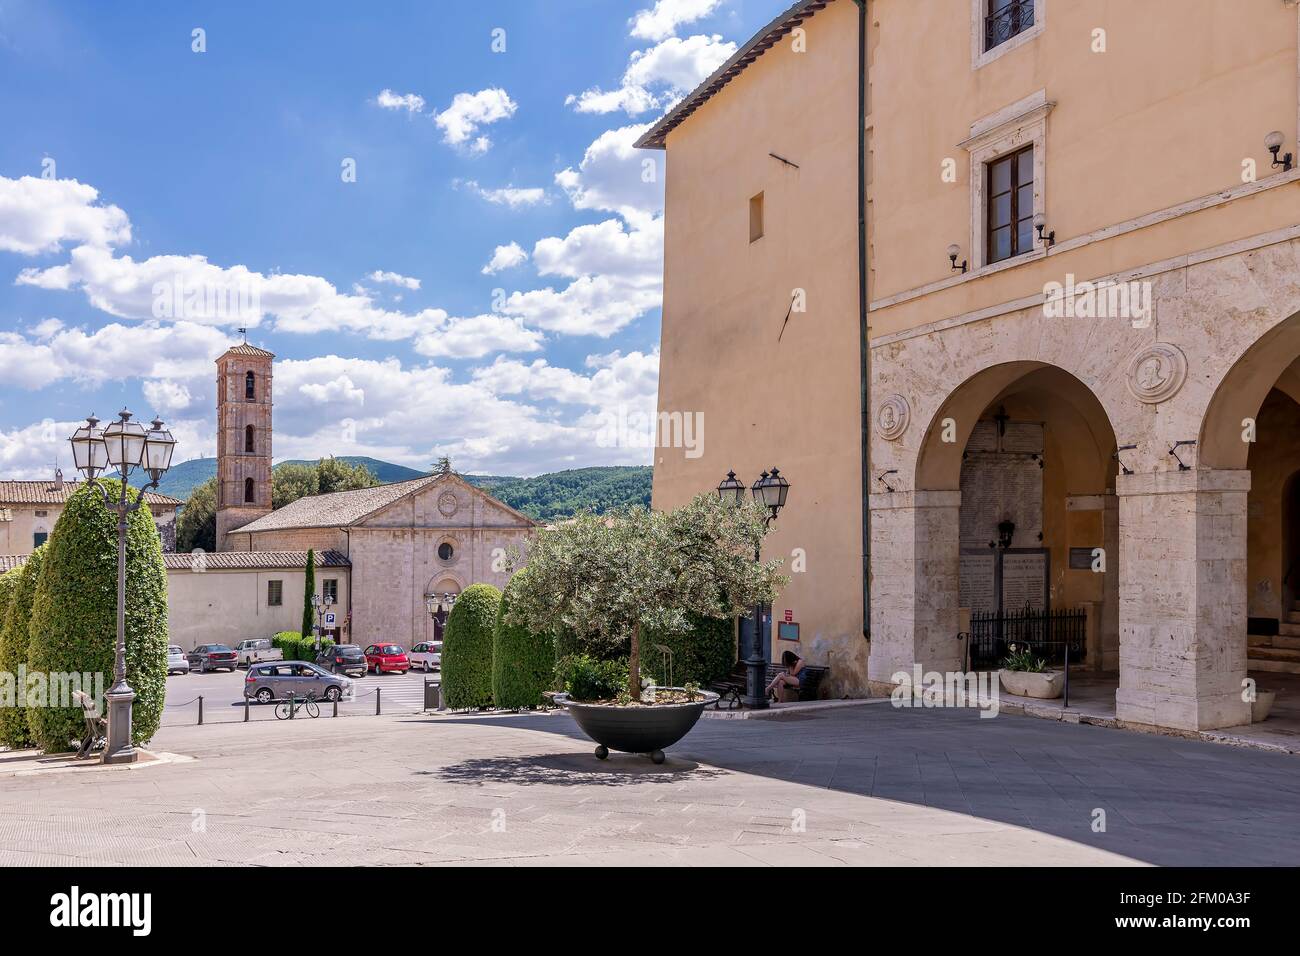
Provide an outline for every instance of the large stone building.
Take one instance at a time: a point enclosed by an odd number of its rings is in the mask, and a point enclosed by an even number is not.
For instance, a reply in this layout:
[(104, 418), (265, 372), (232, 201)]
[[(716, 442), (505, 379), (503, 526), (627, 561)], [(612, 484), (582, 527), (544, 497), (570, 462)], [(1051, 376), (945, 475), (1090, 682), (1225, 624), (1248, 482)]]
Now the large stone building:
[(1300, 172), (1294, 161), (1300, 116), (1300, 5), (1282, 0), (1160, 0), (1104, 5), (1054, 0), (973, 0), (940, 4), (892, 0), (799, 0), (644, 135), (640, 146), (667, 150), (665, 289), (659, 411), (705, 413), (709, 439), (703, 456), (657, 450), (654, 504), (668, 507), (716, 484), (729, 468), (750, 480), (775, 463), (793, 486), (768, 547), (796, 572), (773, 617), (792, 620), (808, 657), (830, 667), (834, 693), (879, 691), (915, 664), (940, 671), (963, 670), (969, 616), (1079, 609), (1088, 623), (1083, 665), (1114, 677), (1116, 717), (1134, 724), (1201, 730), (1248, 723), (1247, 670), (1295, 669), (1300, 658)]
[(511, 549), (523, 554), (535, 522), (448, 471), (375, 487), (306, 497), (271, 511), (272, 401), (272, 353), (242, 343), (218, 357), (218, 485), (216, 554), (178, 555), (168, 561), (171, 640), (189, 644), (269, 636), (280, 630), (297, 630), (301, 624), (308, 550), (317, 555), (317, 595), (332, 597), (336, 624), (324, 632), (337, 640), (366, 644), (385, 639), (409, 645), (441, 636), (445, 599), (478, 582), (504, 587), (509, 578), (505, 558)]

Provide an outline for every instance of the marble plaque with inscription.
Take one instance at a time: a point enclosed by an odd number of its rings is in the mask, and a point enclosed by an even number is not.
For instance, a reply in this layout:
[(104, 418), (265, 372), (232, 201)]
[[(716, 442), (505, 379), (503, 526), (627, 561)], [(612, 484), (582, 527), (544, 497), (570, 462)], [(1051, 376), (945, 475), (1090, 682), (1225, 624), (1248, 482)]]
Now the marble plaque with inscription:
[(998, 595), (996, 583), (997, 553), (987, 549), (980, 552), (965, 552), (960, 555), (959, 605), (975, 612), (991, 612), (998, 610)]
[(1046, 551), (1002, 553), (1002, 607), (1004, 611), (1020, 611), (1027, 607), (1039, 610), (1046, 609), (1047, 597), (1048, 558)]
[(962, 465), (959, 543), (963, 550), (976, 550), (998, 540), (998, 523), (1008, 518), (1016, 524), (1012, 547), (1036, 547), (1040, 542), (1038, 536), (1042, 529), (1043, 517), (1042, 489), (1043, 471), (1038, 460), (1024, 454), (999, 454), (978, 453), (969, 455)]

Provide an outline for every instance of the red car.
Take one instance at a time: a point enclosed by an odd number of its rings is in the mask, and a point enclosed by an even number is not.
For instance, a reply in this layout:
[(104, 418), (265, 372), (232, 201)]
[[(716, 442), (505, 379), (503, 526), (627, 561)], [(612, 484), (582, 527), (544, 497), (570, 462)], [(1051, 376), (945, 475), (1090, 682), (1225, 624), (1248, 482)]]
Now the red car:
[(373, 670), (377, 675), (387, 671), (394, 671), (400, 673), (406, 673), (411, 667), (410, 661), (405, 650), (400, 645), (392, 644), (377, 644), (366, 647), (365, 654), (367, 670)]

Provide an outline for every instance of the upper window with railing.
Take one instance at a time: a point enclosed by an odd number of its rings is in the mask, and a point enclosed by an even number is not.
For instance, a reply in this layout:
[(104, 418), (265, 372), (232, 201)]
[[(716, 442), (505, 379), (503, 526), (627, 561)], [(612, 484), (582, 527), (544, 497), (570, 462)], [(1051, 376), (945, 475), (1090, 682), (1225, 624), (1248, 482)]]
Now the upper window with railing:
[(983, 48), (986, 53), (1032, 28), (1035, 22), (1035, 0), (988, 0), (984, 20), (984, 39)]

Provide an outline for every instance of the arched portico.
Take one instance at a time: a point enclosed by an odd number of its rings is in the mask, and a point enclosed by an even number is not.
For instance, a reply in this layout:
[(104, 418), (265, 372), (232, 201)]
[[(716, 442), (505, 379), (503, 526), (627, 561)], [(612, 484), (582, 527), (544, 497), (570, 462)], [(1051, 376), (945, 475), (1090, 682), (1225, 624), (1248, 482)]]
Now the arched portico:
[[(1070, 371), (1039, 360), (1004, 362), (979, 370), (953, 389), (930, 419), (919, 445), (911, 478), (915, 492), (884, 492), (872, 503), (902, 505), (872, 513), (898, 524), (910, 520), (912, 541), (911, 581), (893, 591), (878, 589), (884, 600), (895, 599), (889, 618), (911, 620), (910, 637), (888, 645), (889, 634), (873, 634), (873, 657), (897, 672), (918, 662), (928, 669), (961, 670), (965, 648), (958, 639), (962, 608), (978, 612), (1019, 611), (1028, 592), (1035, 608), (1076, 609), (1090, 617), (1089, 664), (1098, 670), (1118, 664), (1118, 510), (1114, 490), (1115, 437), (1108, 415), (1094, 392)], [(1011, 530), (1001, 541), (999, 524)]]

